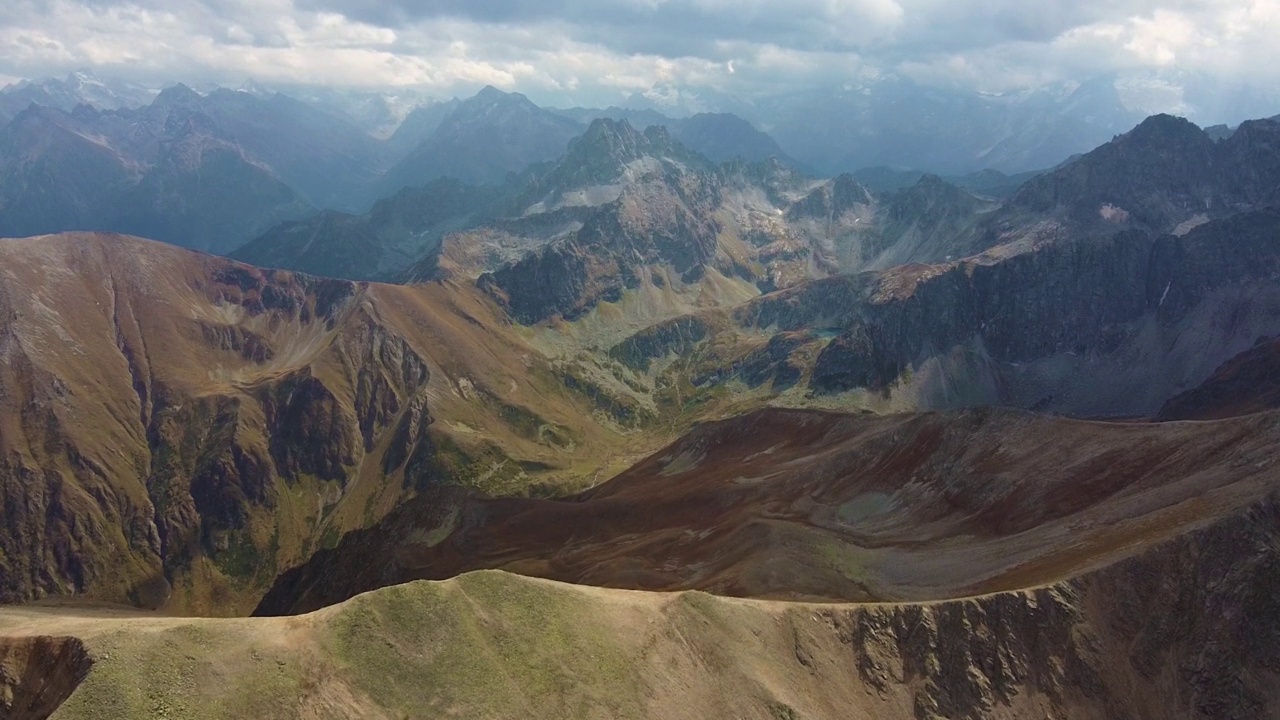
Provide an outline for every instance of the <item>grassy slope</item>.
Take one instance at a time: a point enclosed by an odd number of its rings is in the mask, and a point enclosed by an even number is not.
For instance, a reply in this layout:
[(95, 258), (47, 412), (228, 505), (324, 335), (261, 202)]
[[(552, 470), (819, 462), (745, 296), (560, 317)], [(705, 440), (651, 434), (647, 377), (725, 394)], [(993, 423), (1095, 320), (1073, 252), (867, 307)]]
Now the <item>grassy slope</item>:
[[(906, 697), (879, 697), (855, 683), (831, 681), (857, 676), (852, 657), (828, 624), (807, 606), (722, 599), (699, 593), (657, 594), (584, 588), (484, 570), (444, 582), (417, 582), (370, 593), (319, 613), (291, 618), (234, 620), (153, 618), (120, 615), (67, 620), (56, 611), (9, 609), (0, 612), (0, 635), (47, 630), (83, 635), (97, 664), (54, 718), (422, 717), (703, 718), (873, 717), (910, 712)], [(825, 665), (796, 662), (798, 642)]]
[[(808, 605), (720, 598), (697, 592), (660, 594), (572, 586), (485, 570), (442, 582), (423, 581), (383, 589), (311, 615), (271, 619), (172, 619), (116, 616), (68, 617), (65, 610), (6, 609), (0, 613), (0, 635), (54, 631), (82, 636), (96, 662), (88, 677), (52, 717), (56, 720), (99, 718), (398, 718), (421, 717), (516, 718), (750, 718), (755, 719), (957, 717), (1110, 717), (1105, 700), (1135, 681), (1121, 659), (1115, 679), (1100, 680), (1095, 623), (1080, 622), (1070, 586), (924, 606)], [(952, 626), (959, 621), (973, 625), (958, 648)], [(1143, 680), (1139, 695), (1123, 700), (1131, 708), (1150, 694)]]

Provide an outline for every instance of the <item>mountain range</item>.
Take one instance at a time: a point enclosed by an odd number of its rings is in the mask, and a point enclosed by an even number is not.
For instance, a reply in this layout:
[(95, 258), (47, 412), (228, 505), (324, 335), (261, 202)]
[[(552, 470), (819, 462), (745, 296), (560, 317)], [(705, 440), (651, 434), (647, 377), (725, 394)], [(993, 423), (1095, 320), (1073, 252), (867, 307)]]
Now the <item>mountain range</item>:
[[(226, 254), (283, 221), (294, 221), (324, 213), (364, 212), (375, 202), (441, 179), (500, 184), (534, 164), (555, 160), (586, 127), (570, 117), (538, 107), (522, 95), (487, 88), (468, 100), (424, 105), (406, 115), (393, 134), (336, 109), (329, 110), (253, 86), (246, 90), (217, 89), (202, 95), (183, 85), (170, 87), (139, 104), (139, 96), (119, 97), (106, 85), (77, 74), (68, 80), (15, 86), (0, 93), (14, 115), (0, 131), (0, 235), (21, 236), (70, 230), (99, 229), (144, 235), (192, 248)], [(767, 138), (738, 117), (708, 116), (681, 122), (694, 140), (718, 156), (757, 155), (776, 149)]]
[[(36, 237), (0, 240), (0, 592), (0, 620), (0, 707), (19, 717), (170, 714), (214, 717), (281, 716), (884, 717), (1266, 717), (1280, 711), (1273, 640), (1280, 628), (1276, 445), (1280, 431), (1280, 121), (1255, 120), (1212, 134), (1181, 118), (1157, 114), (1034, 177), (968, 173), (936, 136), (919, 147), (952, 173), (831, 173), (737, 117), (710, 114), (667, 123), (634, 111), (552, 110), (498, 90), (406, 114), (400, 140), (282, 95), (173, 87), (139, 108), (25, 107), (0, 134), (0, 221)], [(1041, 109), (1039, 130), (991, 121), (1011, 138), (1035, 137), (1003, 157), (1037, 158), (1072, 129)], [(1066, 97), (1023, 100), (1078, 110), (1106, 87), (1082, 87)], [(362, 187), (382, 187), (372, 206), (317, 209)], [(103, 231), (109, 225), (155, 231), (166, 243)], [(815, 120), (813, 133), (836, 158), (844, 147)], [(933, 120), (895, 126), (913, 144)], [(44, 234), (65, 218), (93, 231)], [(882, 86), (910, 110), (911, 87)]]
[[(412, 93), (348, 93), (289, 87), (290, 96), (249, 82), (237, 90), (216, 88), (200, 93), (180, 85), (159, 91), (78, 72), (65, 78), (19, 83), (0, 90), (0, 133), (10, 138), (0, 156), (0, 234), (18, 236), (70, 230), (107, 230), (146, 236), (201, 250), (229, 253), (278, 225), (333, 211), (358, 215), (405, 190), (447, 177), (472, 185), (505, 185), (558, 160), (595, 119), (627, 120), (638, 130), (661, 124), (677, 142), (715, 162), (776, 160), (815, 178), (850, 173), (879, 193), (905, 188), (927, 174), (938, 174), (976, 194), (1006, 197), (1027, 179), (1124, 131), (1143, 117), (1109, 77), (1075, 87), (1009, 96), (979, 96), (928, 88), (891, 75), (861, 85), (726, 104), (738, 113), (705, 112), (674, 118), (647, 107), (544, 109), (524, 96), (487, 87), (471, 98), (429, 102)], [(391, 271), (393, 263), (379, 260), (366, 275)], [(1223, 138), (1232, 128), (1214, 127), (1214, 137)]]

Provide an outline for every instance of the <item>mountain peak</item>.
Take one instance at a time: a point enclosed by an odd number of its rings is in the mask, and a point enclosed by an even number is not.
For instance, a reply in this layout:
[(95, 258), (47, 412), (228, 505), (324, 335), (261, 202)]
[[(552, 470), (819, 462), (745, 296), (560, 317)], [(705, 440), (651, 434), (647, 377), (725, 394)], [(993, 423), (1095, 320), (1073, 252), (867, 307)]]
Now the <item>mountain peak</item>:
[(1182, 147), (1189, 143), (1202, 143), (1210, 138), (1200, 127), (1184, 118), (1163, 113), (1148, 117), (1121, 138), (1129, 143), (1154, 144), (1171, 147)]
[(642, 132), (638, 131), (625, 119), (596, 118), (583, 134), (571, 142), (567, 153), (560, 164), (561, 168), (573, 170), (572, 175), (584, 172), (595, 181), (609, 181), (621, 173), (624, 166), (643, 157), (672, 158), (689, 154), (672, 138), (666, 126), (650, 126)]
[(602, 117), (592, 121), (582, 135), (572, 143), (574, 147), (583, 146), (594, 147), (614, 147), (632, 145), (642, 142), (640, 133), (625, 119), (616, 120)]
[(491, 85), (487, 85), (464, 104), (476, 104), (484, 106), (515, 105), (534, 105), (526, 96), (517, 92), (506, 92)]
[(160, 106), (188, 106), (201, 101), (202, 97), (190, 87), (182, 83), (179, 83), (164, 89), (156, 96), (154, 104)]
[(938, 175), (931, 173), (924, 173), (914, 186), (923, 189), (944, 189), (953, 186)]
[(486, 85), (472, 97), (476, 99), (487, 100), (493, 100), (507, 97), (512, 94), (501, 90), (492, 85)]
[(90, 70), (86, 69), (81, 69), (68, 73), (65, 81), (68, 85), (91, 84), (101, 84), (101, 79)]

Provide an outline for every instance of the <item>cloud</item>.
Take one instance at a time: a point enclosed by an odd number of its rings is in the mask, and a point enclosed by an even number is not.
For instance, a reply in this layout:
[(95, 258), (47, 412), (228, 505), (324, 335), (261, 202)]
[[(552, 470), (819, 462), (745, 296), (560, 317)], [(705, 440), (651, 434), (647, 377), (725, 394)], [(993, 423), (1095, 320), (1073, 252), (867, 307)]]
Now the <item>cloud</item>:
[(483, 84), (523, 91), (544, 102), (606, 104), (639, 93), (661, 102), (687, 103), (724, 94), (748, 98), (790, 88), (846, 83), (892, 71), (931, 84), (1000, 92), (1109, 73), (1184, 72), (1215, 81), (1238, 79), (1273, 87), (1280, 83), (1280, 0), (741, 0), (269, 0), (7, 0), (0, 8), (0, 77), (41, 77), (83, 67), (147, 82), (197, 81), (235, 83), (249, 77), (262, 82), (364, 87), (414, 86), (438, 95), (468, 92)]

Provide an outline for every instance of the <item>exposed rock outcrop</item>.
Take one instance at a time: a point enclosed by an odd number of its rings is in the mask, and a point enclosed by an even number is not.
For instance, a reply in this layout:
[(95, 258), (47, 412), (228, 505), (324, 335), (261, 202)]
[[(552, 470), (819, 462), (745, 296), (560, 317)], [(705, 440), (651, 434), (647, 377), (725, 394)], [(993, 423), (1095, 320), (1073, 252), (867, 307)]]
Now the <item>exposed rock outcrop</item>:
[(83, 643), (78, 638), (38, 636), (34, 637), (0, 638), (0, 711), (7, 720), (45, 720), (71, 695), (89, 672), (93, 663)]

